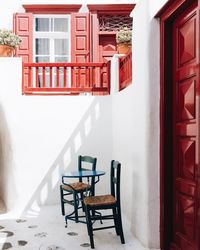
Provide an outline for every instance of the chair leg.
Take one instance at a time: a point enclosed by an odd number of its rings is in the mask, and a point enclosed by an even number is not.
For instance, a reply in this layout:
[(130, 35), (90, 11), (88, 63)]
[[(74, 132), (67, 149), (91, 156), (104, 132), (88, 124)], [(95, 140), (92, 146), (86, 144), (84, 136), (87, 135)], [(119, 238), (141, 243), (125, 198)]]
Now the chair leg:
[(60, 194), (61, 206), (61, 210), (63, 217), (65, 214), (65, 209), (63, 199), (64, 195), (63, 190), (61, 184), (60, 187)]
[(119, 227), (118, 218), (116, 211), (116, 208), (111, 209), (113, 210), (113, 214), (115, 227), (116, 233), (118, 235), (120, 235), (119, 231)]
[(77, 198), (78, 194), (75, 192), (73, 193), (74, 205), (74, 210), (75, 218), (75, 222), (78, 223), (78, 198), (77, 200), (78, 196)]
[(83, 200), (84, 198), (84, 194), (83, 193), (79, 194), (81, 195), (81, 201), (82, 207), (82, 211), (85, 212), (85, 209)]
[(119, 232), (122, 245), (123, 244), (125, 244), (125, 241), (123, 231), (122, 223), (121, 214), (121, 210), (119, 206), (118, 211), (118, 216), (119, 228)]
[(87, 205), (85, 208), (86, 216), (86, 218), (88, 233), (90, 240), (90, 245), (92, 249), (94, 249), (94, 245), (93, 232), (92, 223), (90, 215), (90, 210)]

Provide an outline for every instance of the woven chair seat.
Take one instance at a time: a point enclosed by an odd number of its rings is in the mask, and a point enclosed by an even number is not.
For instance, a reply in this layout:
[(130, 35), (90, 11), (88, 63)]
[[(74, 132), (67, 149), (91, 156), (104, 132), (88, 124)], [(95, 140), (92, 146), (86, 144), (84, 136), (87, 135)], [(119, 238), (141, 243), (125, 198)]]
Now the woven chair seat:
[[(70, 186), (66, 185), (62, 185), (62, 189), (68, 191), (72, 191), (73, 189), (77, 191), (77, 192), (84, 191), (90, 188), (91, 186), (88, 184), (81, 182), (77, 182), (73, 183), (69, 183)], [(71, 185), (72, 187), (72, 188), (70, 187)]]
[(99, 196), (89, 196), (84, 199), (84, 201), (85, 205), (94, 206), (112, 205), (116, 203), (116, 200), (114, 196), (110, 195), (101, 195)]

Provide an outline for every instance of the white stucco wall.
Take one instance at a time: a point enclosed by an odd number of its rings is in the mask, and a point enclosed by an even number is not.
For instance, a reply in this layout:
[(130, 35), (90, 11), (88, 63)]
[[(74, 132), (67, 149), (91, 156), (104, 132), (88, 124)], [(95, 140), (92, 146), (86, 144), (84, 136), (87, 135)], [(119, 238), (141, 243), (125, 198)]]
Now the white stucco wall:
[[(130, 222), (131, 230), (136, 237), (148, 248), (159, 248), (159, 131), (159, 22), (153, 18), (156, 13), (167, 0), (150, 1), (146, 0), (140, 0), (133, 12), (134, 23), (133, 40), (133, 84), (120, 93), (115, 93), (110, 97), (97, 97), (85, 96), (81, 97), (47, 96), (21, 96), (21, 88), (20, 59), (11, 59), (12, 63), (7, 59), (0, 59), (0, 73), (1, 77), (0, 92), (0, 139), (3, 146), (0, 152), (3, 156), (1, 163), (3, 176), (2, 181), (2, 193), (6, 199), (7, 207), (12, 208), (17, 202), (21, 211), (25, 210), (38, 204), (58, 203), (58, 187), (60, 174), (74, 164), (77, 154), (84, 153), (98, 156), (98, 166), (102, 169), (107, 169), (111, 159), (116, 159), (122, 162), (122, 210)], [(20, 4), (41, 3), (41, 0), (14, 1), (8, 0), (0, 5), (0, 28), (12, 28), (12, 13), (23, 11)], [(108, 175), (102, 178), (101, 193), (108, 188), (109, 179)], [(108, 3), (126, 3), (125, 1), (114, 0)], [(43, 0), (42, 4), (55, 2)], [(106, 1), (95, 1), (95, 3), (107, 3)], [(84, 1), (73, 1), (73, 3), (80, 3)], [(60, 1), (56, 3), (66, 3), (66, 1)], [(94, 3), (92, 0), (84, 2)], [(134, 1), (126, 1), (127, 4)]]
[(86, 154), (98, 157), (98, 168), (107, 170), (107, 176), (101, 178), (102, 184), (101, 191), (105, 191), (108, 187), (109, 179), (109, 169), (111, 158), (111, 100), (109, 96), (100, 97), (86, 96), (22, 96), (21, 91), (21, 59), (17, 58), (0, 58), (0, 73), (1, 77), (0, 92), (0, 117), (1, 121), (0, 132), (0, 139), (3, 150), (3, 155), (4, 163), (1, 170), (4, 174), (4, 179), (3, 196), (9, 209), (13, 209), (16, 205), (18, 210), (30, 209), (33, 204), (50, 204), (59, 202), (59, 191), (60, 177), (63, 172), (69, 169), (74, 169), (77, 165), (77, 154)]
[[(30, 207), (34, 200), (39, 204), (45, 204), (58, 202), (59, 197), (57, 192), (58, 178), (61, 174), (63, 170), (74, 164), (76, 159), (76, 155), (80, 153), (93, 155), (98, 157), (98, 166), (102, 169), (108, 168), (111, 160), (112, 136), (111, 101), (111, 97), (72, 97), (56, 96), (52, 97), (32, 96), (21, 96), (21, 63), (20, 59), (12, 59), (0, 58), (0, 71), (4, 84), (0, 85), (1, 118), (3, 122), (0, 127), (2, 146), (2, 187), (0, 195), (5, 199), (8, 209), (18, 206), (19, 210), (23, 210), (25, 206)], [(55, 4), (54, 0), (23, 0), (15, 1), (9, 0), (1, 3), (0, 14), (0, 28), (5, 28), (12, 29), (13, 21), (13, 13), (20, 12), (25, 12), (21, 4)], [(110, 0), (109, 3), (133, 3), (133, 0)], [(72, 4), (79, 4), (94, 3), (94, 1), (74, 0)], [(108, 187), (109, 179), (107, 175), (103, 181), (103, 191)], [(108, 3), (106, 0), (97, 0), (94, 4), (101, 4)], [(59, 0), (56, 4), (69, 4), (64, 0)]]
[(133, 11), (133, 84), (123, 91), (118, 93), (113, 96), (113, 106), (112, 110), (113, 120), (113, 158), (118, 158), (122, 163), (122, 191), (123, 195), (121, 203), (129, 205), (124, 206), (126, 216), (131, 219), (131, 230), (136, 237), (141, 241), (144, 246), (158, 249), (160, 245), (160, 234), (159, 230), (160, 218), (160, 209), (159, 162), (159, 21), (154, 19), (156, 12), (167, 2), (163, 0), (157, 1), (140, 0)]

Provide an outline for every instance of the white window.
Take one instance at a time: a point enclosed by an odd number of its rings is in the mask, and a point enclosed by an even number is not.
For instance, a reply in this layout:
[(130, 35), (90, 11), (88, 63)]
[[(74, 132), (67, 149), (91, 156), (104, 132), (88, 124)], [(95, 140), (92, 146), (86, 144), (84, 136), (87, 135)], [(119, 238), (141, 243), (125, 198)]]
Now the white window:
[[(34, 26), (33, 41), (34, 55), (33, 53), (34, 62), (53, 62), (57, 63), (62, 62), (70, 62), (70, 15), (34, 15)], [(47, 70), (46, 75), (46, 81), (47, 87), (49, 80), (49, 73)], [(62, 87), (62, 72), (60, 72), (60, 87)], [(39, 82), (41, 82), (41, 71), (39, 71)], [(54, 71), (54, 78), (53, 82), (55, 83), (56, 79), (56, 75)], [(69, 71), (68, 74), (69, 77)]]

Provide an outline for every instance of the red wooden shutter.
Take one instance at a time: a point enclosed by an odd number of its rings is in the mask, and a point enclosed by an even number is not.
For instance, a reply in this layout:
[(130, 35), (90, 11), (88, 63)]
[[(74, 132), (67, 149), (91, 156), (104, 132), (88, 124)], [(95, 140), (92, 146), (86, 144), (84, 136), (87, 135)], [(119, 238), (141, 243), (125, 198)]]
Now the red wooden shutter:
[[(13, 26), (14, 32), (22, 38), (22, 42), (20, 46), (16, 48), (16, 55), (14, 56), (21, 57), (22, 57), (22, 61), (25, 62), (32, 62), (33, 60), (33, 14), (31, 13), (15, 13), (14, 16)], [(29, 86), (32, 80), (32, 73), (30, 70), (26, 69), (23, 68), (22, 81), (22, 92), (24, 95), (26, 87)]]
[[(71, 61), (74, 62), (89, 62), (90, 60), (90, 17), (89, 13), (72, 13), (71, 24)], [(89, 71), (86, 69), (72, 69), (72, 86), (75, 87), (84, 87), (89, 85), (89, 75), (87, 71)]]
[(16, 56), (21, 57), (22, 57), (23, 62), (32, 62), (33, 58), (33, 14), (31, 13), (17, 13), (15, 14), (14, 15), (14, 32), (22, 38), (22, 42), (20, 46), (16, 49)]
[(89, 62), (90, 52), (90, 30), (89, 13), (74, 13), (72, 14), (71, 27), (72, 31), (71, 38), (71, 46), (72, 52), (71, 59), (72, 57), (72, 62)]

